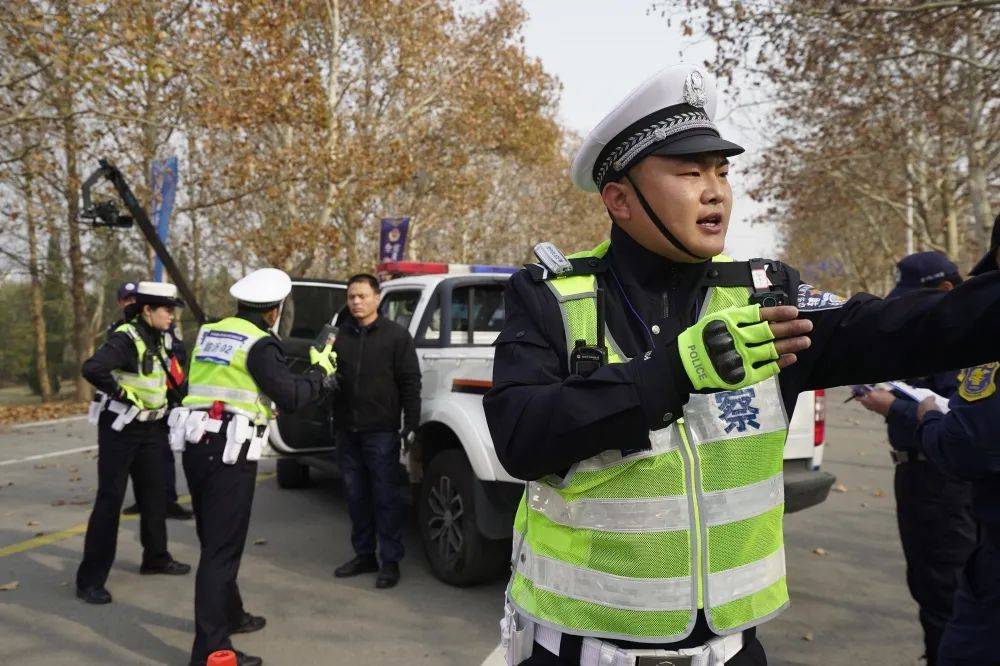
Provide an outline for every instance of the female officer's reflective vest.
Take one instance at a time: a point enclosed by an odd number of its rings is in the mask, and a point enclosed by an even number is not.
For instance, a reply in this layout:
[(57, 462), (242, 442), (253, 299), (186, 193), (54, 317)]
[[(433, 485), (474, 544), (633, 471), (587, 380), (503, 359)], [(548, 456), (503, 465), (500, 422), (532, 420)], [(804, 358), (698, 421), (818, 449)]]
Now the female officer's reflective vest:
[[(513, 576), (510, 595), (518, 611), (538, 622), (573, 634), (648, 642), (677, 642), (691, 633), (699, 609), (704, 609), (710, 628), (718, 634), (730, 634), (765, 621), (788, 607), (782, 531), (783, 499), (783, 450), (788, 424), (776, 376), (742, 390), (691, 395), (681, 418), (664, 428), (650, 432), (648, 442), (608, 441), (608, 450), (574, 465), (563, 479), (553, 477), (528, 483), (515, 520)], [(591, 274), (553, 279), (547, 283), (559, 302), (569, 351), (577, 339), (596, 344), (596, 279)], [(710, 289), (700, 313), (703, 318), (723, 308), (748, 304), (749, 288), (717, 287)], [(610, 363), (626, 361), (608, 333)], [(608, 248), (607, 242), (593, 251), (572, 256), (602, 256)], [(720, 255), (713, 261), (733, 261)]]
[(137, 350), (137, 373), (132, 373), (117, 369), (112, 371), (112, 375), (119, 384), (132, 390), (134, 394), (142, 403), (141, 408), (147, 410), (159, 409), (167, 404), (167, 379), (165, 365), (168, 361), (162, 346), (158, 349), (161, 359), (154, 359), (151, 372), (143, 374), (143, 361), (147, 351), (147, 345), (133, 323), (127, 322), (117, 327), (114, 332), (125, 332), (132, 340)]
[(229, 317), (218, 322), (204, 325), (200, 329), (194, 350), (189, 376), (188, 393), (181, 404), (191, 409), (210, 409), (215, 401), (224, 402), (226, 412), (244, 415), (257, 424), (266, 424), (272, 415), (269, 399), (262, 394), (246, 366), (247, 355), (254, 344), (269, 334), (252, 323), (239, 317)]

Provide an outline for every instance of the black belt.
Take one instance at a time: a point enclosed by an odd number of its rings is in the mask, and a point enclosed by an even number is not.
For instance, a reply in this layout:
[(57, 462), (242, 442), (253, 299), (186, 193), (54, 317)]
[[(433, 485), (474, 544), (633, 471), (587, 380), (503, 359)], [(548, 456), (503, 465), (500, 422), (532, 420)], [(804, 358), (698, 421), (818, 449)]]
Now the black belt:
[(894, 449), (889, 452), (894, 465), (898, 465), (907, 462), (927, 461), (927, 457), (922, 452), (914, 450), (896, 450)]

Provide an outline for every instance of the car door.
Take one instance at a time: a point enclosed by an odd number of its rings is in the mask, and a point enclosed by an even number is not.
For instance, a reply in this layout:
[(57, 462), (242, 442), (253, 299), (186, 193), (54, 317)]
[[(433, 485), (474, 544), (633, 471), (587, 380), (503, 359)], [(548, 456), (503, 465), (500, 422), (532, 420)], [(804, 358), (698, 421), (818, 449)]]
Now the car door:
[[(284, 302), (277, 326), (277, 334), (281, 339), (292, 371), (299, 374), (309, 367), (309, 348), (325, 325), (334, 321), (346, 304), (346, 285), (342, 282), (318, 280), (297, 280), (293, 281), (291, 294)], [(330, 395), (320, 402), (308, 405), (294, 413), (282, 413), (279, 409), (276, 420), (272, 422), (271, 445), (282, 454), (313, 453), (333, 450), (333, 422)]]

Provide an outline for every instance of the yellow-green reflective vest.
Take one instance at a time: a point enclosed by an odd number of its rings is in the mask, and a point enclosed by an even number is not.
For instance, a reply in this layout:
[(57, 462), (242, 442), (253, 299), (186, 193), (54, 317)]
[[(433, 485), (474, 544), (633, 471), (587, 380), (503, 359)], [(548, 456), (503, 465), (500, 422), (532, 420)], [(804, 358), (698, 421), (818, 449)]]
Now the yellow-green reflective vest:
[(167, 404), (167, 377), (164, 365), (160, 360), (165, 363), (169, 363), (161, 344), (160, 351), (161, 358), (153, 363), (152, 371), (148, 374), (142, 373), (143, 359), (147, 350), (147, 345), (133, 323), (127, 322), (117, 327), (114, 332), (125, 332), (132, 340), (137, 350), (137, 373), (132, 373), (117, 369), (112, 371), (112, 375), (119, 385), (130, 388), (142, 403), (142, 409), (148, 410), (159, 409)]
[(258, 424), (265, 424), (271, 417), (270, 400), (262, 394), (246, 366), (247, 355), (254, 344), (269, 334), (248, 321), (237, 317), (229, 317), (218, 322), (203, 325), (199, 331), (190, 368), (188, 393), (181, 404), (192, 409), (209, 409), (216, 400), (225, 404), (225, 411), (246, 416)]
[[(674, 642), (689, 636), (700, 608), (704, 609), (710, 628), (720, 636), (760, 624), (788, 606), (782, 530), (783, 502), (783, 450), (788, 424), (776, 376), (742, 390), (691, 395), (680, 420), (650, 433), (648, 442), (608, 441), (609, 450), (573, 465), (564, 479), (553, 477), (528, 483), (515, 519), (513, 576), (510, 597), (520, 612), (538, 622), (572, 634), (646, 642)], [(569, 351), (578, 338), (596, 344), (596, 278), (584, 275), (553, 279), (547, 283), (559, 301)], [(748, 304), (749, 288), (710, 288), (701, 311), (701, 318), (727, 307)], [(607, 332), (610, 364), (628, 361)], [(572, 256), (602, 256), (609, 246), (607, 242), (593, 251)], [(733, 261), (720, 255), (713, 261)]]

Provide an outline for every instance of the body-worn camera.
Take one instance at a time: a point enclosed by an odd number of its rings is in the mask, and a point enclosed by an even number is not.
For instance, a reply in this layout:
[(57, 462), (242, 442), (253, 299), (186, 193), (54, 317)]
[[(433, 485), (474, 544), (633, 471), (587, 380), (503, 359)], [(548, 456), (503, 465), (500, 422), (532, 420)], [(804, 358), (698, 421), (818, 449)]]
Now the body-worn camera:
[(752, 293), (749, 300), (751, 305), (758, 304), (763, 308), (780, 306), (789, 304), (788, 296), (784, 291), (776, 290), (770, 290), (766, 291)]
[(603, 288), (596, 288), (596, 319), (597, 329), (596, 344), (588, 345), (586, 340), (580, 339), (575, 341), (575, 345), (570, 354), (569, 369), (571, 374), (587, 377), (607, 363), (608, 353), (605, 341), (605, 313), (604, 292)]

